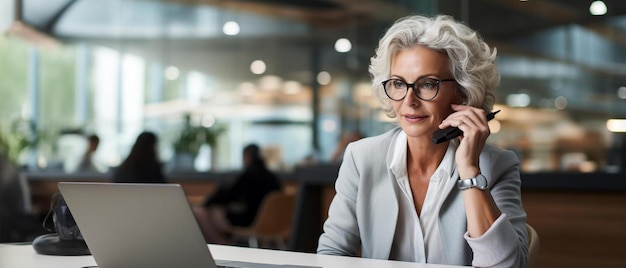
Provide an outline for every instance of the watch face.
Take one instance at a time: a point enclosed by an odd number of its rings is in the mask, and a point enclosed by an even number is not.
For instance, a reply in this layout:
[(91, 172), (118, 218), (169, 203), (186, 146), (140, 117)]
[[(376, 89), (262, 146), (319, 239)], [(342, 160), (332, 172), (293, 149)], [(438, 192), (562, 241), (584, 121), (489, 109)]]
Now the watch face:
[(486, 190), (488, 186), (488, 184), (487, 180), (485, 176), (481, 174), (480, 173), (477, 177), (469, 179), (462, 180), (458, 180), (457, 182), (457, 186), (460, 190), (464, 190), (472, 188), (477, 188), (481, 190)]
[(481, 174), (479, 174), (476, 178), (476, 187), (482, 190), (485, 190), (487, 187), (488, 186), (486, 178)]

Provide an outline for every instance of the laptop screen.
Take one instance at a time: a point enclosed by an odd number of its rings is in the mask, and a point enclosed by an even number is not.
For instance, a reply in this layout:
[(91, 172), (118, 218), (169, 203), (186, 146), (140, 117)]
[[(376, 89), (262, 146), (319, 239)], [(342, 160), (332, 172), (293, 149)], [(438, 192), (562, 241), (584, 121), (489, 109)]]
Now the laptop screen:
[(178, 184), (146, 184), (59, 182), (59, 188), (96, 262), (101, 268), (120, 267), (215, 267), (215, 263), (192, 212), (183, 189)]

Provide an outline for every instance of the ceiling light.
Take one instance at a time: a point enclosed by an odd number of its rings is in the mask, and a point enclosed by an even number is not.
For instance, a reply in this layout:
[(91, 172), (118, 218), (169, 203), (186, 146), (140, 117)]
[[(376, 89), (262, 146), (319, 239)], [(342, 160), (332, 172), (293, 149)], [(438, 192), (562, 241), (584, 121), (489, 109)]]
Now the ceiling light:
[(227, 35), (233, 36), (239, 34), (240, 30), (239, 24), (237, 22), (231, 21), (227, 21), (223, 26), (223, 33)]
[(322, 121), (322, 130), (325, 132), (333, 132), (337, 130), (338, 128), (338, 124), (335, 120), (331, 119), (326, 119)]
[(277, 76), (273, 75), (268, 75), (263, 77), (262, 77), (259, 82), (259, 88), (262, 90), (267, 90), (272, 91), (279, 90), (282, 86), (283, 83), (281, 78)]
[(239, 90), (241, 95), (244, 96), (253, 96), (255, 93), (257, 89), (255, 85), (253, 83), (249, 82), (244, 82), (239, 85)]
[(179, 78), (180, 72), (178, 68), (174, 66), (170, 66), (166, 68), (165, 72), (165, 76), (167, 80), (175, 80)]
[(567, 99), (565, 97), (561, 96), (560, 96), (556, 98), (555, 98), (554, 102), (555, 108), (559, 110), (563, 110), (567, 107), (568, 103)]
[(285, 94), (292, 95), (298, 94), (301, 90), (302, 86), (299, 82), (295, 81), (286, 81), (283, 86), (283, 90)]
[(216, 121), (215, 117), (211, 115), (206, 115), (202, 117), (201, 121), (201, 125), (204, 127), (208, 128), (214, 126)]
[(612, 132), (626, 132), (626, 119), (608, 119), (606, 125), (608, 130)]
[(507, 96), (506, 101), (508, 106), (515, 107), (525, 107), (529, 106), (531, 100), (529, 95), (524, 93), (519, 93), (521, 94), (511, 94)]
[(622, 99), (626, 99), (626, 86), (623, 86), (619, 88), (617, 93), (618, 97)]
[(350, 51), (352, 46), (350, 40), (349, 40), (346, 38), (341, 38), (337, 40), (335, 44), (335, 49), (336, 51), (341, 53), (345, 53)]
[(607, 8), (606, 4), (602, 1), (596, 1), (592, 2), (589, 8), (590, 13), (593, 15), (605, 15), (607, 12)]
[(317, 76), (317, 82), (321, 85), (328, 85), (331, 81), (332, 78), (331, 77), (330, 73), (329, 73), (325, 71), (321, 71), (323, 72), (319, 72)]
[(266, 65), (264, 61), (260, 60), (256, 60), (251, 63), (250, 68), (251, 72), (255, 74), (263, 74), (266, 70)]

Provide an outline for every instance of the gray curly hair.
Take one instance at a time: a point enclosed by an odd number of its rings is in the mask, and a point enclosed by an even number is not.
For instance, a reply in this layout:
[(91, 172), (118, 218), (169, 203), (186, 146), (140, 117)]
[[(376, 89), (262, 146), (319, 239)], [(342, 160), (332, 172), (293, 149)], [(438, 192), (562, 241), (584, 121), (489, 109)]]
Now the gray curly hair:
[(447, 15), (439, 15), (433, 18), (416, 15), (399, 18), (387, 31), (380, 41), (375, 56), (371, 58), (371, 63), (369, 67), (369, 71), (372, 77), (372, 89), (388, 116), (392, 118), (397, 117), (391, 106), (391, 100), (386, 96), (382, 87), (382, 82), (390, 78), (391, 60), (394, 54), (400, 50), (418, 45), (438, 51), (445, 52), (450, 61), (451, 72), (455, 80), (461, 86), (457, 89), (464, 104), (481, 108), (487, 113), (492, 110), (495, 99), (495, 90), (500, 82), (500, 75), (495, 63), (497, 53), (495, 48), (492, 50), (475, 31)]

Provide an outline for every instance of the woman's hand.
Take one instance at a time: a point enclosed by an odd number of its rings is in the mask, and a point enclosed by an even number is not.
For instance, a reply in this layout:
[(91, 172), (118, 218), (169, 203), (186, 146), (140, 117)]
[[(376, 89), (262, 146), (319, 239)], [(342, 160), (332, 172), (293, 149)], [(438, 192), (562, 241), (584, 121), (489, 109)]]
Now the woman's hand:
[(461, 180), (474, 177), (480, 173), (479, 164), (479, 156), (486, 142), (486, 140), (490, 134), (490, 130), (487, 124), (486, 114), (483, 109), (464, 105), (458, 105), (452, 104), (452, 108), (455, 112), (449, 115), (439, 126), (440, 130), (449, 127), (457, 127), (464, 132), (459, 138), (460, 142), (456, 152), (455, 159)]

